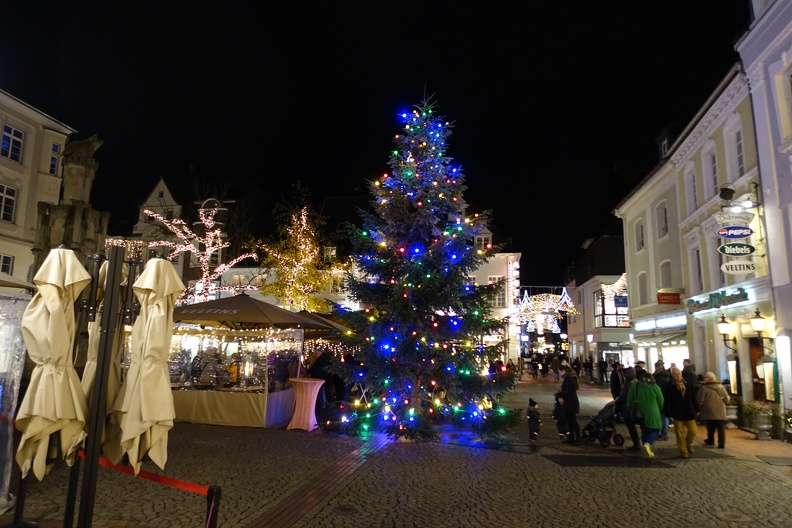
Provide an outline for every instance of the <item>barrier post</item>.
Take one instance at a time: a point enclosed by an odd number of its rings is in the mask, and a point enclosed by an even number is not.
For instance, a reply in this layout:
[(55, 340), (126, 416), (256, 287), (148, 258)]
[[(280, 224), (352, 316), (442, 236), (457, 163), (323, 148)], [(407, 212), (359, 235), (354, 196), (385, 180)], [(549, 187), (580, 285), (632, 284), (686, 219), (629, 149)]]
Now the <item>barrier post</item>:
[(207, 505), (206, 528), (217, 528), (218, 514), (221, 495), (221, 487), (214, 485), (208, 487), (207, 498)]

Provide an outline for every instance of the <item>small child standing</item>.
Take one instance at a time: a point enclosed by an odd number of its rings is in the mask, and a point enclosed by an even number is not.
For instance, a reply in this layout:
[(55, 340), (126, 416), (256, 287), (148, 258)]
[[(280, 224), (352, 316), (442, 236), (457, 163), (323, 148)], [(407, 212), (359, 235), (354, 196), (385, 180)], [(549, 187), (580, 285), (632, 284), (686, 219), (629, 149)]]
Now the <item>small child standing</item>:
[(526, 412), (529, 430), (529, 437), (531, 441), (538, 441), (538, 436), (540, 429), (541, 421), (537, 402), (530, 398), (529, 399), (529, 405)]

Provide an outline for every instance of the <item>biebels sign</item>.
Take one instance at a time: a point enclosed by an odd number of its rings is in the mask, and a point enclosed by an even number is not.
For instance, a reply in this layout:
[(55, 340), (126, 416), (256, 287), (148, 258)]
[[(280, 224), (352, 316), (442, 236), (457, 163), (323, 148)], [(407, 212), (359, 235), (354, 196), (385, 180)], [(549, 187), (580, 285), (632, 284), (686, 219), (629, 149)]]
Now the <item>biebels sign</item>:
[(753, 246), (748, 244), (740, 243), (728, 243), (718, 247), (718, 250), (721, 254), (729, 256), (744, 256), (753, 254), (757, 249)]
[(753, 234), (753, 230), (748, 227), (744, 226), (728, 226), (720, 228), (717, 232), (718, 236), (725, 238), (736, 239), (747, 238)]

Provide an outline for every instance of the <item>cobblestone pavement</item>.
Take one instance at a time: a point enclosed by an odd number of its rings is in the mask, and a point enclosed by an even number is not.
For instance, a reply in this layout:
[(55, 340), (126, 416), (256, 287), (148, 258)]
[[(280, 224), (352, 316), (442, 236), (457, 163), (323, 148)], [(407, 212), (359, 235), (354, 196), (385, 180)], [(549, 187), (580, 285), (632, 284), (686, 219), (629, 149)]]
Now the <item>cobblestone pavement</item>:
[[(483, 442), (448, 430), (440, 443), (385, 442), (294, 430), (234, 428), (177, 423), (170, 436), (168, 464), (164, 473), (148, 461), (142, 469), (195, 483), (221, 486), (220, 527), (268, 526), (265, 514), (295, 494), (305, 493), (306, 509), (283, 527), (397, 527), (432, 526), (454, 528), (489, 526), (588, 527), (628, 527), (648, 525), (658, 528), (685, 525), (701, 527), (790, 526), (792, 479), (792, 463), (792, 443), (753, 440), (752, 434), (736, 429), (728, 430), (727, 449), (697, 448), (690, 460), (679, 459), (673, 441), (657, 443), (654, 459), (613, 446), (594, 444), (567, 446), (560, 443), (550, 413), (557, 382), (522, 382), (500, 402), (508, 408), (525, 408), (529, 397), (538, 401), (544, 422), (539, 442), (529, 442), (524, 425), (494, 441)], [(98, 528), (167, 527), (199, 527), (205, 523), (205, 498), (100, 467), (92, 525)], [(44, 528), (62, 526), (69, 469), (60, 465), (41, 482), (33, 481), (27, 492), (24, 519)], [(607, 388), (599, 384), (582, 384), (580, 426), (584, 425), (611, 399)], [(356, 460), (358, 464), (346, 472), (334, 471), (339, 460)], [(14, 511), (0, 516), (0, 526), (11, 525)], [(321, 485), (327, 489), (322, 494), (309, 491)], [(18, 474), (12, 476), (12, 491), (16, 490)]]

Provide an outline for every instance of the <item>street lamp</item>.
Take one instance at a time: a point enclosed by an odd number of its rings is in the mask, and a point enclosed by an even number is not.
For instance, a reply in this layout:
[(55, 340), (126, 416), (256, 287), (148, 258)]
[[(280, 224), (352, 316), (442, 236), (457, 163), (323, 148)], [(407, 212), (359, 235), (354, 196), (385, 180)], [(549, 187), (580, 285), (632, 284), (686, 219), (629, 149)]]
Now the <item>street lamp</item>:
[(763, 377), (765, 385), (765, 396), (768, 401), (776, 401), (775, 386), (775, 359), (771, 353), (772, 350), (764, 345), (763, 333), (766, 329), (767, 320), (760, 314), (760, 310), (757, 308), (754, 316), (750, 320), (751, 327), (757, 334), (760, 346), (765, 350), (769, 351), (770, 353), (766, 352), (759, 360), (762, 370), (760, 374), (760, 366), (757, 364), (757, 374)]
[(740, 384), (738, 378), (739, 373), (738, 364), (738, 357), (737, 350), (729, 345), (730, 342), (736, 345), (736, 337), (728, 338), (732, 327), (731, 323), (726, 320), (722, 313), (721, 319), (717, 324), (718, 332), (721, 334), (725, 348), (732, 352), (726, 356), (728, 366), (730, 385), (730, 393), (739, 395)]

